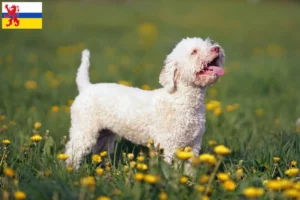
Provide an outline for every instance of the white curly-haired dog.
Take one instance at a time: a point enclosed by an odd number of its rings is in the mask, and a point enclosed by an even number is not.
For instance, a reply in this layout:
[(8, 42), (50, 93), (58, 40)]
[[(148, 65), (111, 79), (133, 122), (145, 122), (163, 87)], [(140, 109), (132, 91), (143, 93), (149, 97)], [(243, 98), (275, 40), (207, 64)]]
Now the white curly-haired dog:
[(155, 143), (159, 143), (164, 150), (164, 160), (169, 163), (172, 163), (172, 158), (176, 148), (181, 147), (191, 146), (194, 154), (198, 155), (201, 147), (201, 143), (205, 128), (205, 109), (204, 98), (207, 86), (216, 82), (220, 76), (224, 74), (223, 66), (224, 60), (224, 50), (217, 44), (212, 43), (209, 39), (203, 40), (200, 38), (186, 38), (179, 42), (173, 50), (167, 57), (165, 61), (165, 65), (160, 73), (159, 82), (164, 88), (148, 91), (112, 83), (90, 84), (88, 70), (90, 63), (89, 59), (90, 55), (88, 50), (83, 50), (81, 64), (78, 70), (76, 81), (79, 89), (79, 94), (76, 98), (71, 108), (71, 118), (70, 139), (66, 146), (66, 153), (69, 157), (66, 161), (67, 165), (78, 168), (83, 157), (92, 151), (97, 152), (106, 150), (112, 154), (117, 134), (136, 144), (147, 145), (149, 139), (153, 139)]

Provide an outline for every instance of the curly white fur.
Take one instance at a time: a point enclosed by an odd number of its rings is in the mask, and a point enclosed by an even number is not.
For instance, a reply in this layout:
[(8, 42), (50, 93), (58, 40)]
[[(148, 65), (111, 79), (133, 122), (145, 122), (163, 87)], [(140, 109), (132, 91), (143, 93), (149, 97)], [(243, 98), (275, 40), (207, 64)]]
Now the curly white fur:
[[(100, 151), (107, 150), (112, 154), (116, 137), (116, 134), (125, 138), (137, 144), (146, 145), (151, 138), (165, 150), (165, 161), (170, 163), (175, 150), (178, 147), (191, 146), (195, 154), (199, 153), (202, 139), (205, 129), (205, 111), (204, 98), (207, 86), (217, 81), (218, 77), (216, 74), (203, 76), (198, 74), (215, 58), (215, 65), (222, 68), (224, 60), (224, 53), (218, 44), (212, 44), (209, 39), (203, 40), (200, 38), (186, 38), (181, 41), (167, 57), (164, 67), (160, 75), (159, 80), (163, 88), (151, 91), (147, 91), (136, 88), (110, 83), (91, 84), (89, 80), (88, 69), (90, 64), (89, 57), (90, 55), (88, 50), (84, 50), (82, 54), (82, 61), (78, 71), (76, 82), (79, 90), (79, 94), (76, 98), (71, 108), (71, 117), (70, 140), (66, 146), (66, 154), (68, 155), (67, 164), (78, 168), (83, 157), (92, 151)], [(213, 46), (221, 49), (217, 51), (212, 51)]]

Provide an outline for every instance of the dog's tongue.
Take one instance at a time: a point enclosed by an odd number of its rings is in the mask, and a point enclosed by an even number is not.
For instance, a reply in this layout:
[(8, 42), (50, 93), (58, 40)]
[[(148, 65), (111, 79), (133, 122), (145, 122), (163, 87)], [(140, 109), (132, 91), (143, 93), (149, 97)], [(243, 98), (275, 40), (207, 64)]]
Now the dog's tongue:
[(208, 66), (208, 70), (203, 73), (206, 74), (218, 74), (216, 75), (220, 76), (224, 75), (224, 69), (220, 67), (212, 66)]

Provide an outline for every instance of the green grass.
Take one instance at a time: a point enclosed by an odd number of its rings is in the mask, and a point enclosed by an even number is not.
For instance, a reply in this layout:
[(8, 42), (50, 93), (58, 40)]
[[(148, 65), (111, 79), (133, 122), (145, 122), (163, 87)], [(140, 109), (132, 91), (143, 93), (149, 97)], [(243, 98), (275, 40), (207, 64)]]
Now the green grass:
[[(128, 3), (64, 2), (43, 2), (43, 30), (0, 30), (0, 115), (6, 116), (5, 120), (0, 121), (0, 140), (9, 139), (11, 144), (4, 153), (3, 144), (0, 150), (1, 158), (0, 188), (4, 191), (8, 191), (11, 197), (17, 189), (24, 191), (29, 199), (94, 199), (101, 195), (107, 195), (114, 199), (157, 199), (161, 188), (165, 188), (170, 199), (194, 199), (202, 197), (192, 186), (179, 184), (178, 180), (182, 173), (162, 163), (156, 164), (147, 171), (152, 174), (161, 173), (161, 182), (154, 186), (129, 181), (122, 169), (127, 161), (122, 159), (122, 152), (139, 152), (140, 148), (122, 140), (118, 141), (115, 158), (110, 172), (105, 172), (97, 181), (95, 192), (72, 184), (87, 175), (94, 175), (96, 166), (87, 158), (78, 172), (68, 173), (63, 163), (57, 159), (57, 154), (65, 151), (63, 137), (68, 135), (70, 120), (68, 110), (68, 100), (74, 99), (78, 92), (75, 83), (75, 74), (80, 62), (81, 51), (85, 48), (90, 48), (92, 65), (90, 72), (92, 82), (117, 82), (121, 80), (129, 81), (137, 88), (146, 83), (152, 88), (159, 88), (158, 76), (166, 56), (179, 40), (187, 36), (208, 37), (223, 45), (226, 55), (226, 74), (216, 85), (209, 89), (206, 101), (217, 100), (221, 102), (222, 112), (218, 117), (211, 111), (207, 111), (207, 129), (203, 139), (202, 153), (213, 152), (207, 141), (214, 140), (229, 147), (232, 151), (221, 164), (219, 171), (230, 172), (238, 185), (234, 192), (225, 192), (217, 181), (213, 181), (212, 199), (243, 199), (242, 192), (245, 187), (254, 186), (264, 187), (263, 180), (287, 177), (283, 172), (288, 169), (292, 160), (299, 162), (300, 144), (295, 122), (300, 117), (299, 68), (300, 45), (299, 41), (300, 23), (300, 4), (295, 1), (264, 1), (257, 3), (236, 0), (226, 1), (140, 1)], [(44, 139), (35, 146), (30, 140), (34, 124), (37, 120), (43, 124), (40, 131), (43, 137), (47, 129), (53, 141)], [(12, 178), (5, 177), (2, 170), (6, 167), (14, 168), (18, 185), (12, 184)], [(245, 173), (242, 180), (236, 181), (233, 176), (241, 159)], [(144, 23), (149, 24), (151, 30), (142, 35), (137, 29)], [(37, 83), (37, 89), (28, 89), (24, 86), (29, 79)], [(239, 104), (239, 108), (231, 112), (226, 111), (226, 105)], [(210, 173), (211, 168), (200, 165), (199, 174)], [(272, 158), (276, 156), (281, 157), (280, 162), (276, 168)], [(114, 196), (113, 191), (117, 188), (121, 190), (121, 196)], [(256, 115), (256, 109), (263, 109), (263, 116)], [(272, 199), (272, 192), (266, 192), (265, 199)], [(59, 112), (52, 112), (52, 106), (59, 106)], [(44, 171), (50, 169), (52, 173), (46, 177)], [(274, 193), (275, 198), (282, 199), (280, 193)], [(11, 125), (10, 121), (14, 121), (16, 125)]]

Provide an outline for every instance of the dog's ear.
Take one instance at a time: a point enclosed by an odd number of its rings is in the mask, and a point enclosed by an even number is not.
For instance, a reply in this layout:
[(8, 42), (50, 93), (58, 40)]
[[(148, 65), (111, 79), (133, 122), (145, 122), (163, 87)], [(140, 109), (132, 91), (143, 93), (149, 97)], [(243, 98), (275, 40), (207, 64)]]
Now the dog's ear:
[(167, 91), (171, 93), (175, 91), (176, 91), (176, 87), (178, 76), (177, 64), (175, 62), (171, 61), (170, 62), (166, 62), (166, 63), (161, 72), (159, 78), (159, 82), (163, 87), (167, 89)]

